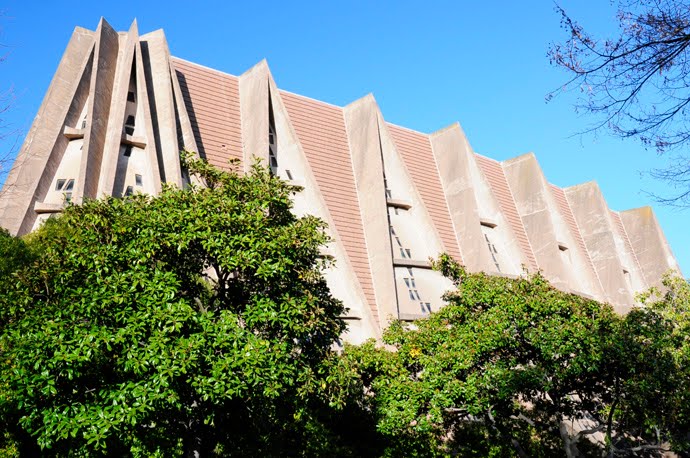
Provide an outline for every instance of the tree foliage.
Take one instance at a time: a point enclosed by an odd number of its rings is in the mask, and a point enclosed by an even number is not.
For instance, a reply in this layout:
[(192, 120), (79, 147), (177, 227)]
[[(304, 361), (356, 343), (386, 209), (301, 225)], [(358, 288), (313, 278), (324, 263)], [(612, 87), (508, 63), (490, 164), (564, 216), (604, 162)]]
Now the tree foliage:
[(158, 197), (136, 195), (122, 199), (109, 198), (71, 207), (22, 240), (0, 231), (0, 456), (340, 456), (363, 457), (434, 456), (656, 456), (665, 450), (690, 451), (690, 287), (685, 280), (668, 275), (662, 287), (641, 295), (641, 306), (621, 318), (607, 305), (553, 288), (541, 275), (515, 278), (470, 274), (445, 255), (434, 264), (457, 287), (445, 295), (446, 307), (415, 324), (395, 322), (385, 331), (383, 344), (372, 341), (337, 354), (332, 347), (344, 330), (342, 304), (331, 296), (320, 271), (332, 261), (321, 253), (328, 240), (322, 220), (293, 216), (291, 198), (299, 188), (284, 183), (258, 165), (245, 175), (223, 172), (186, 155), (186, 167), (203, 185), (180, 189), (165, 187)]
[(361, 347), (349, 347), (345, 355), (362, 375), (363, 397), (376, 417), (378, 430), (387, 441), (388, 456), (412, 455), (411, 450), (422, 456), (588, 456), (606, 450), (611, 457), (644, 451), (651, 453), (672, 446), (683, 451), (688, 430), (687, 401), (689, 397), (686, 350), (679, 350), (680, 340), (689, 338), (688, 328), (676, 328), (675, 313), (686, 314), (688, 283), (677, 281), (685, 293), (683, 307), (667, 307), (664, 300), (620, 318), (610, 307), (582, 297), (557, 291), (541, 276), (513, 279), (468, 273), (444, 256), (437, 265), (457, 284), (457, 291), (447, 294), (448, 305), (432, 316), (409, 327), (399, 322), (390, 327), (383, 340), (394, 349), (377, 348), (373, 342)]
[[(684, 0), (617, 0), (618, 33), (611, 38), (597, 39), (563, 9), (557, 6), (562, 18), (561, 24), (569, 36), (566, 40), (551, 47), (549, 54), (551, 63), (567, 70), (572, 77), (564, 87), (580, 89), (581, 98), (577, 107), (599, 118), (593, 129), (607, 127), (617, 136), (638, 138), (646, 146), (655, 148), (660, 152), (687, 145), (690, 141), (689, 105), (690, 101), (690, 5)], [(687, 155), (679, 152), (672, 160), (669, 167), (656, 169), (652, 174), (676, 187), (678, 194), (659, 198), (664, 202), (681, 206), (690, 205), (690, 169)]]
[[(342, 304), (331, 296), (320, 271), (331, 261), (320, 252), (328, 241), (323, 222), (313, 217), (296, 218), (291, 212), (291, 195), (300, 189), (282, 182), (258, 165), (246, 175), (222, 172), (188, 156), (186, 165), (205, 185), (179, 189), (166, 186), (158, 197), (137, 195), (123, 199), (108, 198), (70, 207), (23, 242), (0, 233), (2, 293), (0, 297), (0, 420), (28, 457), (38, 453), (61, 455), (151, 455), (172, 456), (185, 454), (258, 456), (316, 454), (325, 433), (309, 410), (328, 389), (324, 373), (333, 344), (344, 329)], [(7, 253), (18, 253), (19, 262), (8, 261)], [(15, 247), (26, 246), (25, 256)]]

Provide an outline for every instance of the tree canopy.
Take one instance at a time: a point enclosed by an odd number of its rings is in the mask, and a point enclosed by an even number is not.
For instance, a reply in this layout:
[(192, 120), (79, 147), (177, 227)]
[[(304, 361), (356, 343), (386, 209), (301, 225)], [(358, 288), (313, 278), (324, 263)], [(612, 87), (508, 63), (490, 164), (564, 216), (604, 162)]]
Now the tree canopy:
[(617, 136), (638, 138), (645, 146), (654, 148), (661, 152), (676, 149), (669, 166), (657, 169), (651, 174), (674, 185), (678, 192), (674, 195), (658, 197), (664, 202), (681, 206), (690, 206), (690, 169), (687, 155), (678, 150), (690, 143), (690, 124), (689, 120), (690, 88), (690, 6), (685, 0), (616, 0), (618, 31), (610, 37), (599, 39), (591, 34), (562, 8), (557, 7), (562, 17), (561, 23), (568, 35), (566, 40), (551, 47), (549, 57), (553, 64), (567, 70), (571, 77), (564, 87), (579, 90), (580, 97), (578, 108), (594, 115), (597, 119), (594, 129), (607, 128)]
[(468, 272), (444, 254), (433, 265), (455, 283), (441, 310), (413, 323), (392, 322), (381, 342), (372, 341), (337, 352), (333, 348), (345, 329), (342, 303), (332, 297), (320, 272), (332, 261), (322, 251), (329, 240), (322, 220), (294, 216), (291, 195), (299, 191), (257, 164), (246, 174), (221, 171), (185, 155), (185, 165), (201, 184), (181, 189), (166, 186), (158, 197), (137, 194), (122, 199), (110, 198), (73, 205), (30, 235), (20, 239), (0, 230), (0, 456), (339, 456), (362, 457), (435, 456), (657, 456), (666, 450), (689, 453), (690, 442), (690, 286), (686, 280), (668, 275), (662, 287), (639, 296), (641, 305), (625, 316), (616, 315), (610, 306), (553, 288), (539, 273), (518, 279)]
[(4, 291), (0, 295), (0, 414), (3, 424), (29, 456), (39, 452), (58, 455), (129, 454), (172, 456), (177, 454), (270, 455), (296, 454), (307, 448), (296, 428), (315, 393), (326, 389), (321, 367), (331, 355), (331, 347), (344, 329), (342, 304), (331, 296), (320, 271), (331, 261), (321, 253), (328, 239), (323, 222), (313, 217), (297, 218), (291, 211), (291, 195), (299, 189), (282, 182), (258, 165), (245, 175), (222, 172), (188, 156), (186, 167), (205, 184), (181, 189), (166, 186), (159, 196), (135, 195), (124, 199), (108, 198), (68, 207), (62, 216), (50, 221), (24, 241), (0, 233), (0, 279)]
[(386, 332), (383, 339), (394, 351), (373, 344), (347, 348), (346, 358), (361, 375), (363, 402), (368, 404), (385, 443), (387, 456), (593, 456), (606, 452), (607, 456), (627, 456), (632, 453), (657, 453), (662, 450), (688, 450), (687, 434), (690, 429), (687, 400), (690, 396), (687, 344), (688, 282), (672, 279), (666, 296), (647, 297), (648, 307), (638, 309), (622, 318), (607, 305), (555, 289), (540, 275), (515, 279), (468, 273), (445, 256), (437, 266), (456, 282), (457, 290), (447, 294), (447, 305), (438, 312), (412, 326), (395, 323)]

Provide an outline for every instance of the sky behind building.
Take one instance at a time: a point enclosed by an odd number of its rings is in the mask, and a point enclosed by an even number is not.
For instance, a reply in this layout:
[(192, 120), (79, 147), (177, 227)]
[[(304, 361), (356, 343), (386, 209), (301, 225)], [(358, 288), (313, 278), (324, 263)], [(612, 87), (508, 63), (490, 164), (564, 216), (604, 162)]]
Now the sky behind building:
[[(597, 135), (576, 135), (593, 123), (594, 119), (574, 113), (572, 94), (563, 94), (546, 104), (545, 95), (565, 82), (568, 75), (550, 66), (546, 54), (550, 43), (564, 38), (552, 1), (522, 3), (498, 1), (469, 5), (462, 2), (257, 2), (81, 2), (5, 2), (0, 41), (10, 53), (0, 67), (0, 89), (14, 88), (17, 99), (5, 119), (26, 133), (30, 126), (75, 26), (95, 29), (101, 15), (117, 30), (127, 30), (135, 17), (141, 34), (163, 27), (173, 55), (238, 76), (265, 57), (277, 83), (283, 89), (342, 106), (372, 92), (388, 121), (423, 132), (433, 132), (458, 120), (476, 152), (501, 161), (531, 151), (536, 154), (548, 180), (561, 187), (597, 180), (611, 208), (619, 211), (652, 204), (685, 276), (690, 272), (690, 248), (687, 233), (688, 212), (657, 205), (646, 193), (666, 194), (674, 192), (661, 183), (645, 176), (644, 172), (666, 164), (654, 151), (646, 151), (634, 140), (621, 141), (602, 132)], [(604, 34), (615, 29), (615, 12), (606, 1), (562, 1), (564, 7), (593, 31)]]

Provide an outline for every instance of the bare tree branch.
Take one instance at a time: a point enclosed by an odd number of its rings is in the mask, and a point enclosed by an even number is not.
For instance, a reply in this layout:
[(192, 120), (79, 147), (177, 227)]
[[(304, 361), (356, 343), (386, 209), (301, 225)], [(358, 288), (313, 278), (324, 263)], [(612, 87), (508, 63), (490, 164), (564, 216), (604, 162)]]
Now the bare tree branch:
[[(690, 141), (690, 12), (690, 5), (681, 0), (617, 0), (618, 33), (614, 38), (598, 39), (591, 35), (562, 8), (557, 5), (555, 10), (561, 15), (561, 26), (569, 34), (565, 42), (553, 44), (548, 54), (551, 63), (566, 70), (572, 76), (562, 87), (547, 94), (547, 101), (564, 91), (579, 90), (579, 99), (575, 106), (576, 110), (594, 115), (595, 123), (584, 132), (591, 132), (605, 129), (622, 138), (637, 138), (646, 147), (654, 148), (660, 153), (686, 146)], [(690, 159), (687, 154), (681, 153), (670, 157), (670, 167), (652, 171), (649, 175), (668, 183), (679, 191), (670, 197), (653, 195), (659, 202), (682, 207), (690, 207), (690, 181), (688, 177)]]

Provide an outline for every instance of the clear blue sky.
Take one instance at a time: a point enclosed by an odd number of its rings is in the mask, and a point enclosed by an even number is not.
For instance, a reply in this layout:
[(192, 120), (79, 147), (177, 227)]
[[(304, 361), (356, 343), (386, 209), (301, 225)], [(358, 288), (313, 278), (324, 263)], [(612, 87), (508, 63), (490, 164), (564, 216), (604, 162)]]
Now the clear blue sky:
[[(665, 193), (663, 185), (642, 173), (665, 163), (654, 151), (646, 151), (633, 140), (622, 141), (603, 134), (582, 136), (574, 135), (591, 125), (592, 118), (578, 116), (572, 108), (573, 96), (567, 94), (545, 104), (545, 94), (563, 84), (567, 75), (549, 65), (546, 53), (550, 43), (564, 38), (552, 1), (416, 2), (397, 1), (305, 2), (270, 1), (252, 2), (216, 1), (212, 2), (100, 1), (40, 2), (5, 0), (0, 41), (11, 52), (0, 66), (0, 90), (13, 86), (19, 98), (8, 117), (15, 127), (28, 130), (75, 25), (94, 29), (102, 15), (118, 30), (126, 30), (136, 17), (142, 34), (163, 27), (173, 55), (234, 74), (240, 74), (265, 57), (280, 88), (343, 106), (372, 91), (387, 121), (429, 133), (459, 120), (476, 152), (501, 160), (532, 151), (536, 154), (548, 179), (561, 187), (596, 179), (612, 209), (621, 210), (652, 204), (686, 277), (690, 275), (689, 212), (656, 205), (644, 192)], [(600, 0), (563, 0), (561, 4), (591, 29), (602, 33), (615, 30), (614, 12), (608, 3)]]

